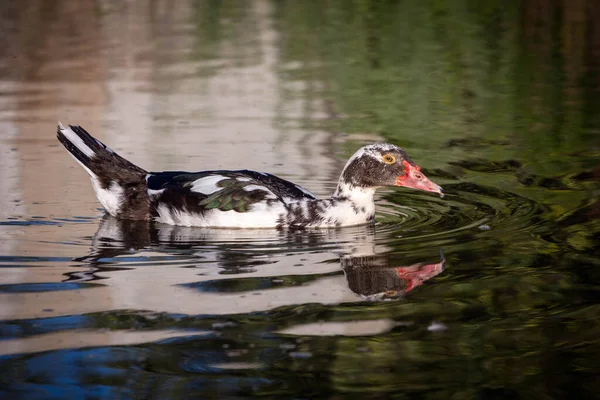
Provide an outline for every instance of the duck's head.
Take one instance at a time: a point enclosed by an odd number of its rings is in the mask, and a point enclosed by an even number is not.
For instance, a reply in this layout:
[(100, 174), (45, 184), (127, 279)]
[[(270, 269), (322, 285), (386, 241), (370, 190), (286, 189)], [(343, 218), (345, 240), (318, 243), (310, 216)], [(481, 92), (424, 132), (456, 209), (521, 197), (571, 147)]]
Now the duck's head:
[(351, 188), (372, 189), (387, 186), (399, 186), (443, 194), (442, 188), (430, 180), (420, 171), (420, 167), (414, 163), (400, 147), (386, 143), (379, 143), (362, 147), (349, 159), (341, 175), (339, 187), (346, 186)]

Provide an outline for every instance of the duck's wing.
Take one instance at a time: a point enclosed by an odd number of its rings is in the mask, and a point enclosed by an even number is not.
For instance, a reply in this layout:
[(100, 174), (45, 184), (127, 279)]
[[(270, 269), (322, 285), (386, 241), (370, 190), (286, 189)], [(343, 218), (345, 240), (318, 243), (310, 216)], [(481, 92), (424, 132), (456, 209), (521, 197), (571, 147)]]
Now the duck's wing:
[(234, 210), (240, 212), (245, 212), (249, 210), (251, 205), (263, 201), (267, 203), (278, 202), (286, 203), (292, 200), (307, 199), (315, 199), (316, 197), (306, 189), (273, 175), (248, 170), (232, 171), (215, 170), (195, 173), (181, 172), (169, 172), (151, 173), (147, 175), (148, 193), (155, 203), (162, 203), (168, 206), (202, 213), (211, 209), (217, 209), (223, 211)]

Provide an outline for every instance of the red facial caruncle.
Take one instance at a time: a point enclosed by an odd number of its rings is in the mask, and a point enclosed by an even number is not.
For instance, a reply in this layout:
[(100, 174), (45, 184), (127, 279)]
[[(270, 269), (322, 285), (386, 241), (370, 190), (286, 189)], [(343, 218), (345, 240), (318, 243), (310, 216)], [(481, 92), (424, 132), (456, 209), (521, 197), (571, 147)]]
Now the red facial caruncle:
[(396, 185), (425, 191), (439, 193), (443, 198), (443, 191), (441, 187), (428, 179), (421, 171), (419, 166), (412, 164), (405, 160), (402, 161), (405, 168), (404, 173), (396, 178)]

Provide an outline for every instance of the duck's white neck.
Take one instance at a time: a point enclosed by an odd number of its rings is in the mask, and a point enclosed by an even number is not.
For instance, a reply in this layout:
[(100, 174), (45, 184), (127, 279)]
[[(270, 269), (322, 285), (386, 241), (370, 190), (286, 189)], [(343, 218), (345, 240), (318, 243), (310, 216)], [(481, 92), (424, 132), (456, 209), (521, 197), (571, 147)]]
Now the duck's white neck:
[(332, 197), (339, 199), (346, 199), (354, 203), (359, 207), (366, 206), (372, 206), (374, 204), (374, 200), (375, 188), (368, 188), (358, 187), (348, 183), (340, 179), (337, 187)]
[(321, 202), (325, 205), (322, 210), (321, 214), (315, 220), (313, 226), (344, 226), (364, 224), (372, 220), (375, 213), (374, 194), (375, 188), (361, 188), (346, 183), (340, 180), (337, 188), (333, 195), (330, 199), (316, 200), (317, 202)]

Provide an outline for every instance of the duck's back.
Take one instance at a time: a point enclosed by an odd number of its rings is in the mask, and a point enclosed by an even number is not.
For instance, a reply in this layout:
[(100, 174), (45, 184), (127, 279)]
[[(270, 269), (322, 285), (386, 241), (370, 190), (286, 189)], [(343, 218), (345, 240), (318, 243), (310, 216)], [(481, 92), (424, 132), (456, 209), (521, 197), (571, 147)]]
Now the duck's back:
[(280, 222), (281, 216), (287, 214), (289, 203), (316, 198), (312, 193), (297, 185), (273, 175), (254, 171), (244, 170), (230, 171), (216, 170), (193, 173), (176, 171), (149, 173), (146, 178), (150, 200), (152, 217), (157, 221), (176, 225), (226, 227), (276, 227)]

